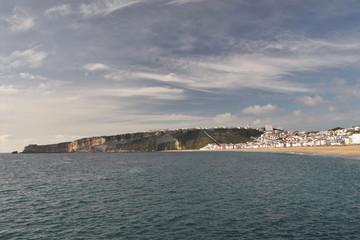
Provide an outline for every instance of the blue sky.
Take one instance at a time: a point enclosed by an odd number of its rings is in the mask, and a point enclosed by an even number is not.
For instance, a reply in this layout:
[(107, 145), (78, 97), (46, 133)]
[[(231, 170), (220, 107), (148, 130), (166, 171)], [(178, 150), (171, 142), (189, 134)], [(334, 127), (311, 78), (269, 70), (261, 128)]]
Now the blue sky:
[(291, 130), (324, 130), (338, 126), (347, 127), (360, 124), (360, 65), (360, 1), (297, 1), (273, 0), (237, 1), (187, 0), (124, 0), (53, 1), (45, 0), (4, 0), (0, 4), (0, 152), (22, 150), (24, 146), (32, 143), (43, 144), (74, 140), (81, 137), (96, 136), (169, 128), (213, 126), (249, 126), (259, 127), (268, 124)]

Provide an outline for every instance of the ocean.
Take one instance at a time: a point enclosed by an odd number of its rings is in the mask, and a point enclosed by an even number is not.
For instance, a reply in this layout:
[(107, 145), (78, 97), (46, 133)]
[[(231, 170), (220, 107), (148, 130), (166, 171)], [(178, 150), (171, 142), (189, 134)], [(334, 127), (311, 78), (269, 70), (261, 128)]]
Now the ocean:
[(278, 153), (212, 152), (156, 152), (152, 153), (53, 154), (0, 154), (0, 239), (200, 239), (360, 239), (360, 160), (321, 156), (313, 156)]

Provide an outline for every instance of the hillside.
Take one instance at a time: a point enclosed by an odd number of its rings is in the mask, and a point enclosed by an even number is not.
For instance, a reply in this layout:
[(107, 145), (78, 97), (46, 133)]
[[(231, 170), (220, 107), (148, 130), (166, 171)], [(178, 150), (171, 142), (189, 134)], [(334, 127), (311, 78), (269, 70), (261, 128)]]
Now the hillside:
[(260, 136), (263, 132), (253, 129), (240, 129), (236, 128), (230, 129), (223, 128), (223, 129), (206, 130), (196, 129), (186, 129), (167, 131), (162, 131), (146, 132), (123, 134), (111, 136), (94, 137), (81, 139), (70, 142), (46, 145), (30, 145), (25, 147), (23, 153), (59, 153), (82, 152), (140, 152), (172, 150), (182, 150), (199, 149), (209, 143), (213, 143), (216, 141), (218, 143), (240, 143), (252, 141), (252, 138)]

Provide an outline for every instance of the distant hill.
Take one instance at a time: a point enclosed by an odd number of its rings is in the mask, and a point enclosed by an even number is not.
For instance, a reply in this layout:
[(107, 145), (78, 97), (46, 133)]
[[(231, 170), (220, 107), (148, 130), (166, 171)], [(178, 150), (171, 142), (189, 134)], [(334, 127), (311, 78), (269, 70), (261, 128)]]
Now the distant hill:
[(60, 153), (83, 152), (146, 152), (170, 150), (184, 150), (199, 149), (210, 143), (241, 143), (253, 141), (253, 138), (259, 137), (263, 132), (253, 129), (221, 128), (219, 129), (208, 130), (198, 129), (187, 129), (164, 131), (143, 132), (123, 134), (111, 136), (93, 137), (76, 140), (72, 142), (68, 142), (46, 145), (30, 145), (25, 147), (23, 153)]

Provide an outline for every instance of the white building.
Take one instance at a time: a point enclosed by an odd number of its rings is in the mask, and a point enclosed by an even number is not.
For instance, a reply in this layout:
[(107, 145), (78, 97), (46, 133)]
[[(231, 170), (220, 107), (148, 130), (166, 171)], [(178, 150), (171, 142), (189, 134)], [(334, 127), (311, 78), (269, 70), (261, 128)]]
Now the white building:
[(350, 136), (352, 144), (360, 144), (360, 133), (356, 133), (358, 134), (352, 134), (354, 135)]
[(273, 130), (273, 125), (266, 125), (265, 127), (265, 131), (268, 132), (272, 132)]

